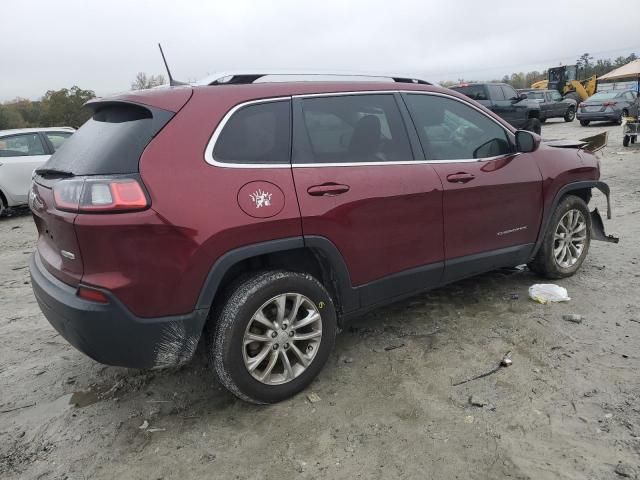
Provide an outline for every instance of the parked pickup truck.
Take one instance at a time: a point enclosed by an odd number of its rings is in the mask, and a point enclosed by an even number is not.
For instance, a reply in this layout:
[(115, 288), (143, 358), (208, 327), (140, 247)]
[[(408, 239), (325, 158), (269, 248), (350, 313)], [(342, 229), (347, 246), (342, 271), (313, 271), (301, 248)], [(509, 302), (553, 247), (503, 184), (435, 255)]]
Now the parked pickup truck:
[(463, 94), (488, 108), (518, 129), (524, 129), (539, 134), (541, 133), (541, 109), (538, 102), (518, 93), (514, 88), (507, 84), (503, 83), (465, 83), (451, 87), (451, 89)]
[(540, 106), (540, 120), (543, 124), (548, 118), (563, 118), (565, 122), (571, 122), (575, 119), (576, 115), (577, 102), (573, 99), (567, 97), (563, 98), (557, 90), (529, 89), (518, 90), (521, 95), (526, 95), (527, 99), (537, 101)]

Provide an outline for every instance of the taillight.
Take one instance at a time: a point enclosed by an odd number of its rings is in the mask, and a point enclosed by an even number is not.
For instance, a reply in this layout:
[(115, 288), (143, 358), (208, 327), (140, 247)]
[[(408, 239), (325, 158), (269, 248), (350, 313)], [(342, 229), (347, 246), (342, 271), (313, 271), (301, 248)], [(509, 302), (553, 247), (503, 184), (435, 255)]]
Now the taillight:
[(54, 201), (57, 208), (61, 210), (84, 213), (111, 213), (141, 210), (149, 208), (149, 201), (140, 183), (135, 178), (100, 178), (98, 179), (77, 179), (63, 180), (55, 184), (53, 188)]
[(615, 106), (616, 104), (616, 102), (603, 102), (602, 106), (606, 108), (606, 107)]
[(582, 109), (582, 108), (586, 107), (585, 103), (582, 102), (577, 106)]

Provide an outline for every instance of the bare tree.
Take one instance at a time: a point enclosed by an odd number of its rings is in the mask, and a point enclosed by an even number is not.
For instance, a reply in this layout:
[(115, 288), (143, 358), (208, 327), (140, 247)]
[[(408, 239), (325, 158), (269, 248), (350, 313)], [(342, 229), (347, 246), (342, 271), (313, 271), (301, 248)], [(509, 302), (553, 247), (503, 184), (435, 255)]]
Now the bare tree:
[(139, 90), (152, 88), (161, 85), (165, 83), (165, 79), (163, 75), (153, 75), (149, 76), (144, 72), (139, 72), (136, 76), (135, 81), (131, 85), (131, 90)]

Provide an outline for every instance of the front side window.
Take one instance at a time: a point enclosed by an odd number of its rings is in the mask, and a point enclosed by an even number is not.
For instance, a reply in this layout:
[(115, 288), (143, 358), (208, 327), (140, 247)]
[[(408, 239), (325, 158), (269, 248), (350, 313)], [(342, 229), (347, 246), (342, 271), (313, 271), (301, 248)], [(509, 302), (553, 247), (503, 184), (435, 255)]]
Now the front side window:
[(268, 102), (248, 105), (241, 108), (233, 114), (223, 128), (215, 144), (213, 151), (213, 156), (217, 161), (230, 163), (265, 164), (285, 164), (290, 162), (290, 110), (290, 100)]
[(502, 88), (504, 92), (505, 98), (507, 100), (518, 99), (519, 97), (518, 93), (510, 86), (506, 85), (502, 85)]
[(551, 93), (551, 97), (553, 101), (561, 101), (562, 99), (562, 97), (559, 92), (555, 91), (552, 91)]
[(295, 163), (337, 163), (407, 161), (413, 158), (405, 128), (394, 96), (387, 94), (366, 95), (346, 95), (311, 98), (305, 98), (301, 100), (302, 125), (295, 127), (304, 130), (296, 135)]
[(420, 94), (406, 94), (405, 99), (412, 118), (416, 127), (427, 160), (434, 160), (443, 161), (465, 159), (479, 159), (493, 157), (506, 154), (511, 151), (510, 143), (505, 129), (488, 117), (471, 107), (459, 101), (440, 96)]
[(58, 149), (71, 134), (70, 132), (45, 132), (46, 137), (51, 143), (55, 151), (59, 150)]
[(506, 99), (506, 98), (503, 91), (499, 85), (488, 85), (488, 87), (492, 101), (502, 101)]
[(40, 137), (37, 133), (16, 135), (8, 137), (0, 138), (0, 157), (26, 156), (45, 155), (46, 153)]

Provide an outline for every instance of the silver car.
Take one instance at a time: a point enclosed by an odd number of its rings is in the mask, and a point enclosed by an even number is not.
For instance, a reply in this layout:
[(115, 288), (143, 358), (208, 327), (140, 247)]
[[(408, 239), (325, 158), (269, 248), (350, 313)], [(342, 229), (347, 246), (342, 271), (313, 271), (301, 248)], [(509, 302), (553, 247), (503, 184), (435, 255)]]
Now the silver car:
[(59, 127), (57, 128), (31, 128), (0, 131), (0, 216), (2, 216), (8, 208), (23, 205), (27, 203), (33, 171), (41, 166), (62, 144), (75, 130), (69, 127)]

